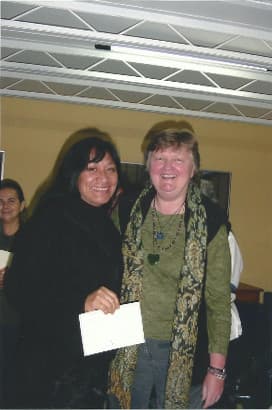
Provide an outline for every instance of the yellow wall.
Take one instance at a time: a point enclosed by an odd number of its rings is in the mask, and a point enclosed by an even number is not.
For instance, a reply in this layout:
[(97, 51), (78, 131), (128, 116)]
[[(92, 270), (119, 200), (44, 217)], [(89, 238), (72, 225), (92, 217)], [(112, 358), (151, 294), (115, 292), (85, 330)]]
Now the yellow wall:
[(6, 152), (5, 169), (4, 176), (14, 178), (22, 184), (28, 203), (40, 184), (49, 174), (59, 151), (66, 138), (73, 132), (84, 127), (96, 127), (111, 134), (117, 145), (123, 161), (142, 162), (140, 147), (144, 135), (148, 129), (156, 123), (168, 119), (184, 119), (191, 123), (199, 139), (202, 162), (202, 168), (215, 170), (230, 171), (232, 175), (230, 210), (230, 216), (233, 228), (239, 242), (243, 254), (245, 267), (241, 280), (249, 284), (261, 287), (268, 291), (272, 291), (272, 220), (271, 215), (272, 203), (271, 184), (272, 170), (272, 128), (267, 126), (254, 125), (235, 122), (219, 121), (194, 118), (182, 118), (175, 116), (61, 103), (7, 97), (2, 99), (1, 110), (1, 149)]

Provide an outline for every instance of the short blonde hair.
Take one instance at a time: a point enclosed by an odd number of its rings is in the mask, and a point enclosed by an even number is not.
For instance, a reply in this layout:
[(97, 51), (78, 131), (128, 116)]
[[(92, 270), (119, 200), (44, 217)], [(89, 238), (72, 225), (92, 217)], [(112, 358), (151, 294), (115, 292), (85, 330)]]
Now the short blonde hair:
[[(172, 146), (177, 147), (186, 147), (192, 154), (196, 172), (198, 172), (200, 167), (200, 156), (198, 146), (198, 142), (196, 138), (192, 129), (188, 128), (184, 128), (184, 123), (182, 122), (169, 121), (165, 123), (160, 124), (162, 125), (160, 128), (159, 124), (151, 128), (148, 133), (147, 133), (142, 146), (144, 154), (145, 163), (147, 164), (147, 160), (149, 156), (149, 153)], [(163, 128), (163, 124), (166, 126)]]

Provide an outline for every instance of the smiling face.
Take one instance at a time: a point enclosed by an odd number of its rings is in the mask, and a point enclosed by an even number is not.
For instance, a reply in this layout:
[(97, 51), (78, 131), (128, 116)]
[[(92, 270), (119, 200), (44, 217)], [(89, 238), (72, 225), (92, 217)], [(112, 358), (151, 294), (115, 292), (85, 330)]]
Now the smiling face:
[[(105, 204), (110, 200), (114, 193), (116, 189), (118, 182), (118, 175), (116, 166), (112, 158), (109, 153), (106, 153), (104, 157), (100, 162), (89, 162), (86, 168), (80, 174), (78, 180), (78, 189), (82, 200), (93, 206), (97, 207), (101, 206)], [(92, 152), (90, 154), (90, 161), (91, 161), (94, 156)]]
[(5, 223), (7, 223), (19, 221), (19, 216), (20, 214), (23, 210), (25, 206), (25, 202), (24, 201), (20, 202), (18, 195), (15, 189), (9, 188), (4, 188), (0, 190), (0, 219)]
[(157, 191), (157, 195), (162, 199), (167, 201), (169, 200), (174, 201), (185, 200), (189, 183), (195, 172), (195, 167), (192, 152), (185, 146), (172, 146), (163, 148), (150, 152), (148, 158), (147, 165), (152, 183)]

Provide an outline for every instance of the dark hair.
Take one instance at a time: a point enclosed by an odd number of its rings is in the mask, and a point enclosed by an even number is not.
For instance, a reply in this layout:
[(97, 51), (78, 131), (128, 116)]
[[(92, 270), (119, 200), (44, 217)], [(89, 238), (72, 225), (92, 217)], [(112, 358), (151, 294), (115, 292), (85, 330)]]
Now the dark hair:
[(146, 163), (150, 152), (156, 151), (162, 148), (166, 148), (172, 146), (180, 147), (184, 146), (188, 148), (192, 153), (194, 162), (196, 168), (196, 172), (198, 172), (200, 167), (200, 156), (198, 146), (198, 142), (194, 134), (192, 127), (187, 123), (183, 122), (171, 121), (161, 123), (157, 124), (149, 130), (144, 139), (143, 145), (142, 146), (144, 154), (145, 162)]
[[(23, 191), (19, 183), (12, 179), (6, 178), (0, 181), (0, 190), (3, 189), (7, 188), (9, 189), (13, 189), (17, 194), (19, 202), (21, 203), (26, 200), (25, 199)], [(24, 207), (24, 209), (20, 212), (19, 216), (19, 220), (20, 224), (26, 221), (28, 212), (27, 211), (26, 207)]]
[(16, 181), (15, 180), (6, 178), (0, 181), (0, 190), (3, 189), (7, 188), (12, 189), (15, 191), (16, 191), (20, 203), (24, 201), (25, 199), (23, 191), (19, 183)]
[(58, 164), (51, 182), (39, 201), (40, 205), (45, 200), (52, 197), (65, 195), (67, 194), (80, 197), (80, 194), (78, 188), (78, 179), (81, 173), (87, 166), (90, 161), (90, 152), (93, 151), (94, 155), (91, 161), (97, 163), (101, 161), (107, 153), (111, 156), (116, 166), (118, 177), (118, 182), (116, 190), (109, 204), (113, 201), (118, 190), (120, 181), (121, 167), (119, 155), (115, 146), (110, 140), (102, 138), (102, 134), (101, 131), (98, 137), (94, 136), (86, 137), (73, 143), (62, 155), (59, 159), (60, 163)]
[(79, 194), (77, 184), (80, 173), (85, 169), (90, 161), (90, 152), (93, 151), (94, 155), (91, 162), (97, 163), (101, 161), (108, 152), (113, 160), (117, 168), (118, 178), (120, 175), (120, 160), (116, 149), (112, 143), (96, 137), (91, 137), (82, 140), (74, 144), (69, 150), (64, 158), (62, 165), (60, 166), (59, 173), (56, 179), (56, 181), (60, 188), (68, 193)]
[[(66, 194), (72, 194), (79, 196), (77, 184), (78, 178), (80, 174), (84, 169), (89, 161), (90, 151), (94, 149), (95, 155), (94, 162), (98, 162), (102, 159), (106, 153), (110, 154), (116, 166), (118, 175), (118, 183), (116, 191), (119, 189), (121, 169), (119, 154), (109, 134), (94, 127), (86, 127), (73, 132), (66, 140), (57, 156), (55, 163), (52, 170), (47, 178), (41, 184), (37, 189), (34, 195), (28, 211), (30, 215), (45, 202), (48, 198), (62, 196)], [(114, 200), (116, 193), (114, 193), (112, 200)]]

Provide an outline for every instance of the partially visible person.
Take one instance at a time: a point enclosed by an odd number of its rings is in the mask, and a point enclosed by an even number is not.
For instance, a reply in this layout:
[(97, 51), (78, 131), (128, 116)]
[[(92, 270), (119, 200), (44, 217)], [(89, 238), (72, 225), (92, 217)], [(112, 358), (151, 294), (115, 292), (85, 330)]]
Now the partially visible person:
[(228, 239), (230, 248), (231, 258), (231, 267), (232, 265), (231, 274), (231, 291), (235, 294), (238, 288), (241, 276), (242, 270), (243, 272), (244, 264), (242, 254), (239, 245), (235, 236), (233, 232), (230, 224), (228, 224)]
[(239, 285), (241, 274), (243, 270), (243, 259), (240, 248), (233, 232), (229, 223), (228, 230), (228, 240), (230, 249), (231, 259), (231, 319), (232, 317), (231, 325), (231, 331), (230, 340), (234, 340), (241, 336), (242, 332), (242, 326), (238, 310), (235, 303), (236, 297), (236, 293)]
[[(207, 408), (215, 404), (222, 395), (226, 375), (225, 366), (230, 334), (230, 279), (231, 265), (225, 216), (218, 206), (202, 195), (195, 180), (200, 166), (200, 158), (197, 140), (192, 131), (184, 128), (181, 122), (168, 122), (164, 124), (158, 124), (149, 131), (144, 142), (146, 166), (150, 176), (151, 183), (135, 198), (122, 196), (114, 216), (123, 233), (124, 272), (121, 296), (121, 304), (140, 300), (145, 338), (145, 344), (119, 349), (110, 370), (110, 407), (115, 408), (189, 408)], [(200, 368), (197, 358), (203, 359), (205, 368)], [(209, 337), (206, 347), (201, 334)], [(198, 387), (200, 381), (202, 385), (200, 393)], [(205, 352), (200, 354), (199, 347)]]
[[(228, 239), (231, 257), (231, 276), (230, 280), (231, 298), (231, 324), (230, 341), (228, 351), (228, 357), (226, 365), (228, 376), (222, 399), (218, 404), (220, 408), (227, 405), (232, 406), (232, 401), (235, 396), (237, 388), (237, 381), (239, 378), (241, 361), (240, 350), (240, 337), (243, 331), (240, 316), (236, 304), (236, 293), (238, 288), (243, 267), (243, 260), (240, 248), (233, 232), (230, 222), (228, 222), (227, 225)], [(218, 204), (219, 202), (215, 191), (215, 187), (212, 181), (202, 177), (200, 181), (201, 192), (208, 197), (214, 202)]]
[(16, 240), (14, 257), (5, 282), (5, 291), (10, 301), (21, 314), (23, 326), (22, 341), (19, 350), (16, 368), (19, 383), (8, 405), (13, 408), (104, 408), (107, 382), (108, 367), (113, 355), (112, 351), (84, 357), (78, 314), (99, 309), (106, 313), (112, 313), (118, 308), (122, 269), (121, 241), (119, 233), (109, 216), (109, 209), (118, 190), (120, 169), (120, 160), (114, 144), (103, 138), (103, 134), (90, 129), (85, 131), (84, 138), (73, 143), (63, 155), (52, 184), (40, 199), (31, 217)]
[[(241, 336), (242, 332), (242, 327), (240, 318), (238, 310), (235, 303), (236, 297), (236, 293), (239, 285), (240, 279), (241, 274), (243, 269), (243, 260), (240, 248), (233, 232), (230, 221), (226, 225), (227, 228), (231, 259), (231, 277), (230, 281), (231, 295), (231, 326), (230, 341), (234, 340)], [(204, 179), (200, 179), (200, 184), (201, 192), (210, 199), (214, 202), (218, 204), (218, 198), (216, 194), (214, 185), (211, 180)]]
[(230, 285), (231, 289), (231, 327), (230, 340), (228, 352), (227, 369), (228, 377), (224, 393), (221, 404), (226, 405), (233, 406), (233, 399), (237, 394), (237, 390), (239, 388), (241, 373), (241, 365), (243, 361), (241, 354), (243, 348), (241, 343), (243, 343), (240, 337), (243, 333), (243, 329), (238, 309), (236, 305), (236, 293), (239, 285), (241, 274), (243, 270), (243, 259), (239, 245), (234, 234), (230, 223), (227, 224), (228, 236), (231, 258), (231, 281)]
[(12, 256), (14, 240), (20, 229), (25, 219), (26, 213), (25, 200), (23, 191), (19, 183), (15, 180), (6, 178), (0, 181), (0, 269), (0, 402), (4, 407), (5, 399), (7, 392), (7, 386), (11, 384), (11, 380), (13, 380), (13, 375), (11, 370), (16, 350), (16, 344), (18, 340), (19, 322), (18, 316), (12, 307), (8, 303), (3, 291), (4, 276), (7, 270), (7, 265)]

